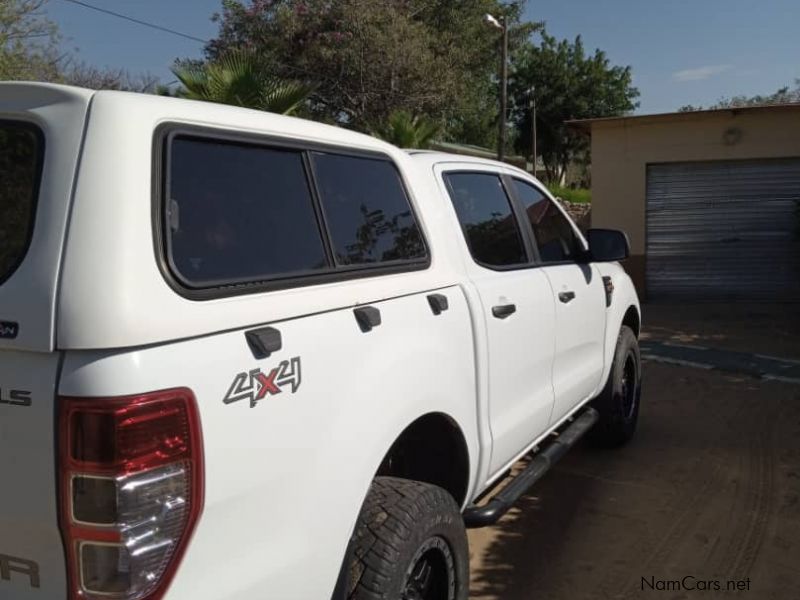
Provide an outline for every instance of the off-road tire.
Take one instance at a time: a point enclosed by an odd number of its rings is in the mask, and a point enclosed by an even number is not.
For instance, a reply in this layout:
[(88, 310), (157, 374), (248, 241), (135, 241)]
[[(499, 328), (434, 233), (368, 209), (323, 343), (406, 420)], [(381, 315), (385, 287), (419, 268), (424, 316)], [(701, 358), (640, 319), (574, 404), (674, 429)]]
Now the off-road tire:
[[(377, 477), (373, 482), (361, 511), (351, 543), (347, 599), (352, 600), (410, 600), (423, 599), (466, 600), (468, 596), (468, 582), (469, 562), (467, 539), (462, 516), (452, 496), (442, 488), (430, 484), (390, 477)], [(413, 592), (419, 579), (414, 577), (417, 571), (426, 572), (426, 562), (430, 562), (430, 578), (427, 595), (416, 596)]]
[(618, 336), (613, 363), (604, 389), (591, 405), (599, 411), (599, 420), (589, 433), (588, 438), (597, 445), (610, 448), (622, 446), (633, 437), (637, 425), (641, 393), (641, 361), (638, 341), (632, 329), (623, 325)]

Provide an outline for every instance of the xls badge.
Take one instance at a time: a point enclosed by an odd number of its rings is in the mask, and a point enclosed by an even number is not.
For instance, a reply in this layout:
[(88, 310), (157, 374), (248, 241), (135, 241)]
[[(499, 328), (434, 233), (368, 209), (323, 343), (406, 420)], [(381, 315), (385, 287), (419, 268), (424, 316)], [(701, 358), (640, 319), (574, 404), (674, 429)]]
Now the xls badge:
[(266, 373), (260, 369), (255, 369), (248, 372), (239, 373), (235, 378), (223, 400), (224, 404), (228, 404), (243, 400), (249, 400), (251, 408), (269, 395), (276, 395), (282, 393), (288, 386), (291, 393), (295, 393), (301, 384), (301, 366), (300, 357), (295, 357), (288, 360), (282, 361), (277, 367)]
[(21, 558), (0, 554), (0, 580), (5, 581), (12, 581), (12, 577), (17, 577), (21, 579), (28, 577), (31, 588), (40, 588), (40, 584), (39, 565), (35, 562)]
[(15, 339), (19, 332), (19, 324), (15, 322), (5, 321), (0, 321), (0, 338), (5, 339)]

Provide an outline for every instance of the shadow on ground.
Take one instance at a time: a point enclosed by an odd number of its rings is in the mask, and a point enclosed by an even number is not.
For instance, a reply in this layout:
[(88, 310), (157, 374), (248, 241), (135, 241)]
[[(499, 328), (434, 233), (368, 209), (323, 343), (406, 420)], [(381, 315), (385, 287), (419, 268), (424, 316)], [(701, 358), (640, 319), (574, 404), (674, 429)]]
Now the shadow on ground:
[[(699, 581), (748, 586), (754, 599), (800, 598), (800, 390), (794, 386), (674, 366), (646, 363), (642, 415), (636, 439), (624, 449), (603, 452), (584, 445), (575, 449), (495, 527), (471, 531), (472, 598), (513, 600), (530, 599), (659, 598), (671, 600), (728, 597), (720, 592), (691, 590)], [(647, 584), (668, 586), (668, 591), (652, 591)]]

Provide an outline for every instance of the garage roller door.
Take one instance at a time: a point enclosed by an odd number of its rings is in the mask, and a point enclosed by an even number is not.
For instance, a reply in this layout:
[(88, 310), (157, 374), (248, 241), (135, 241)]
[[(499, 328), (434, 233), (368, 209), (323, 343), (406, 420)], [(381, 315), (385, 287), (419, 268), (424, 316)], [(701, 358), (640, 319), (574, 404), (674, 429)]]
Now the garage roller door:
[(647, 169), (647, 291), (649, 299), (704, 300), (727, 300), (800, 301), (800, 159), (708, 162), (650, 165)]

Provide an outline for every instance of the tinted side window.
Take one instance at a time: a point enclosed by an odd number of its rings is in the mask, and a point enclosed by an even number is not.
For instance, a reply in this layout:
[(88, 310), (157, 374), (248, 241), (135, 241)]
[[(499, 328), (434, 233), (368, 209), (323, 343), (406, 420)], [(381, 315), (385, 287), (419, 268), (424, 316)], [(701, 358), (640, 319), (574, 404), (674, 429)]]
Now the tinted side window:
[(0, 283), (9, 277), (21, 262), (26, 254), (32, 231), (41, 167), (42, 137), (38, 130), (27, 124), (0, 121)]
[(398, 173), (390, 161), (320, 153), (312, 153), (314, 168), (320, 195), (338, 264), (343, 265), (355, 265), (424, 259), (426, 255), (425, 246)]
[(307, 179), (301, 152), (279, 150), (253, 145), (213, 141), (189, 137), (178, 137), (172, 142), (166, 205), (169, 248), (174, 270), (189, 286), (199, 287), (242, 282), (252, 282), (326, 269), (328, 265)]
[(510, 202), (504, 190), (499, 176), (488, 173), (452, 173), (444, 176), (458, 217), (464, 231), (472, 256), (477, 262), (493, 266), (505, 266), (525, 263), (527, 259), (518, 223), (512, 211)]
[(518, 196), (524, 207), (533, 230), (542, 262), (555, 262), (575, 260), (582, 250), (582, 246), (569, 222), (549, 198), (533, 186), (527, 183), (514, 179), (514, 185)]

